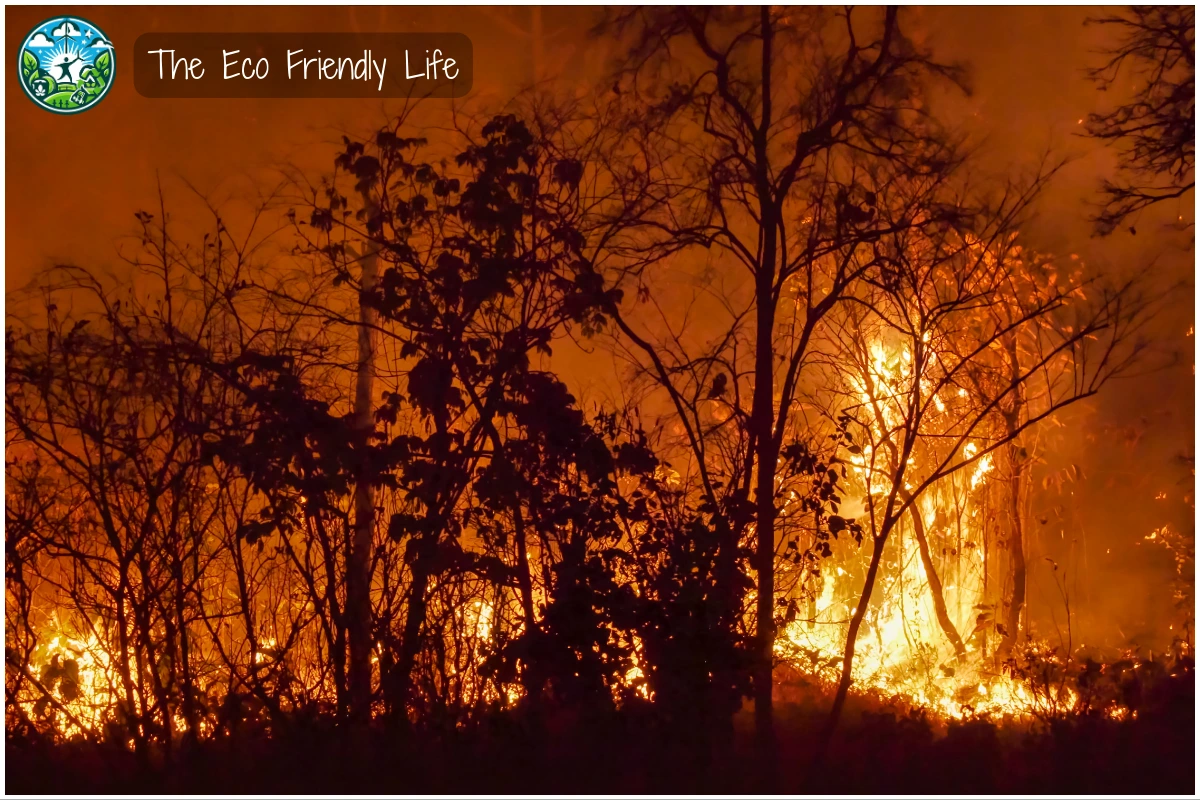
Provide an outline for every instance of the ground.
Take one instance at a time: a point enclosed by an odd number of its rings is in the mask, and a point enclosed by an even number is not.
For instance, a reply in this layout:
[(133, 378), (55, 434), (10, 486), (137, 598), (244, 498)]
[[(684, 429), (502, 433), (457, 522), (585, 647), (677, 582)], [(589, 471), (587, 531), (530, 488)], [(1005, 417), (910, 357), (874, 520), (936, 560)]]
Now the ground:
[[(140, 770), (132, 754), (109, 746), (8, 740), (6, 748), (6, 791), (10, 793), (240, 793), (756, 793), (770, 789), (759, 781), (749, 715), (738, 716), (731, 744), (725, 748), (693, 746), (638, 712), (556, 724), (536, 735), (504, 714), (451, 736), (373, 732), (367, 741), (353, 741), (337, 728), (306, 724), (271, 739), (255, 736), (228, 737), (175, 755), (171, 767), (158, 762)], [(823, 719), (824, 701), (782, 704), (778, 713), (779, 778), (774, 790), (787, 793), (1192, 793), (1194, 789), (1194, 685), (1190, 679), (1168, 698), (1127, 721), (1075, 718), (1029, 727), (979, 720), (946, 724), (866, 699), (853, 700), (835, 742), (821, 764), (814, 763), (816, 734)]]

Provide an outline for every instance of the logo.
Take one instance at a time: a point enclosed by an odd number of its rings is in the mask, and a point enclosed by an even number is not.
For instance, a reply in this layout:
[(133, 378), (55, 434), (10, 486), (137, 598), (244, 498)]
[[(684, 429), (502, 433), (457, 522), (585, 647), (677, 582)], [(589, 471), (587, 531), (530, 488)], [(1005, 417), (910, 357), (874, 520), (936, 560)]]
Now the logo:
[(113, 82), (115, 62), (113, 45), (106, 35), (95, 25), (79, 17), (58, 17), (43, 22), (29, 33), (20, 50), (18, 71), (24, 91), (36, 104), (56, 113), (73, 114), (89, 109), (106, 96)]

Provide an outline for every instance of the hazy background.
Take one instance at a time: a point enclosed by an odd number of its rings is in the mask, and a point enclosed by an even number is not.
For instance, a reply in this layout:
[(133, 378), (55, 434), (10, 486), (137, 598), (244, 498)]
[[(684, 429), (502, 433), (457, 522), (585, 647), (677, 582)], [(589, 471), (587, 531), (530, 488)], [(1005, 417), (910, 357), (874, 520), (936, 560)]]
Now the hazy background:
[[(1026, 231), (1026, 243), (1065, 259), (1075, 254), (1091, 268), (1119, 275), (1149, 272), (1160, 287), (1176, 286), (1172, 302), (1155, 321), (1155, 331), (1175, 365), (1113, 386), (1104, 396), (1063, 418), (1069, 424), (1046, 434), (1055, 437), (1055, 456), (1042, 475), (1077, 464), (1086, 478), (1060, 493), (1039, 491), (1034, 514), (1047, 520), (1030, 536), (1030, 612), (1041, 633), (1053, 638), (1055, 623), (1065, 633), (1065, 604), (1053, 576), (1061, 576), (1073, 612), (1073, 643), (1114, 645), (1125, 640), (1160, 649), (1169, 640), (1159, 624), (1170, 610), (1171, 556), (1143, 538), (1165, 522), (1191, 531), (1194, 451), (1193, 258), (1190, 232), (1181, 238), (1161, 233), (1163, 219), (1194, 219), (1192, 198), (1139, 220), (1137, 237), (1124, 230), (1105, 240), (1092, 239), (1087, 217), (1099, 180), (1113, 168), (1113, 155), (1080, 136), (1080, 120), (1130, 87), (1099, 95), (1083, 75), (1105, 33), (1083, 21), (1098, 10), (1082, 8), (939, 8), (907, 10), (903, 28), (945, 60), (961, 61), (971, 68), (973, 95), (945, 103), (944, 114), (982, 143), (984, 169), (1002, 176), (1031, 172), (1046, 154), (1073, 159), (1040, 201), (1037, 217)], [(74, 117), (47, 113), (25, 97), (11, 77), (6, 88), (6, 291), (22, 287), (49, 265), (60, 261), (101, 268), (116, 264), (118, 240), (135, 231), (134, 211), (156, 209), (159, 178), (178, 216), (190, 203), (183, 178), (217, 202), (278, 181), (278, 167), (291, 163), (313, 174), (329, 170), (342, 131), (368, 133), (387, 120), (397, 103), (354, 100), (146, 100), (132, 88), (130, 47), (142, 32), (327, 31), (461, 31), (474, 42), (474, 88), (468, 104), (478, 110), (497, 106), (537, 79), (563, 90), (586, 92), (601, 81), (611, 45), (587, 35), (600, 13), (596, 8), (500, 8), (78, 7), (71, 10), (102, 28), (116, 46), (116, 83), (98, 106)], [(560, 354), (555, 363), (585, 397), (602, 396), (612, 373), (604, 355)], [(6, 57), (11, 65), (28, 30), (53, 13), (44, 7), (6, 8)], [(240, 223), (233, 211), (225, 223), (236, 232)], [(76, 179), (56, 182), (68, 169)]]

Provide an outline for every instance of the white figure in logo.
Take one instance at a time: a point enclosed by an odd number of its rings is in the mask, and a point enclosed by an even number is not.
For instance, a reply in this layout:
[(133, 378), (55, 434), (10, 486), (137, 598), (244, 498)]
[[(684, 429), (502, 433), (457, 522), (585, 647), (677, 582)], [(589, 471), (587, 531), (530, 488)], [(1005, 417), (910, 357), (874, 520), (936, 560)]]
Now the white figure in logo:
[(58, 83), (77, 83), (80, 78), (80, 73), (88, 63), (75, 52), (67, 51), (54, 56), (49, 66), (49, 71), (58, 70), (58, 74), (54, 76)]

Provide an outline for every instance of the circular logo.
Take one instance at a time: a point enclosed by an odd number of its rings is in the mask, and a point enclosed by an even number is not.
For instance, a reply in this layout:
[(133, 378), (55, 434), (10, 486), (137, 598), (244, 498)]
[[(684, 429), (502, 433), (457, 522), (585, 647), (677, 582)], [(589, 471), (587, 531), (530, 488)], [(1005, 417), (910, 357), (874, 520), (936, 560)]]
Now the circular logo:
[(18, 74), (24, 91), (36, 104), (56, 113), (71, 114), (89, 109), (106, 96), (113, 82), (115, 65), (115, 54), (112, 43), (99, 28), (86, 20), (76, 17), (58, 17), (45, 21), (33, 29), (25, 39), (19, 54)]

